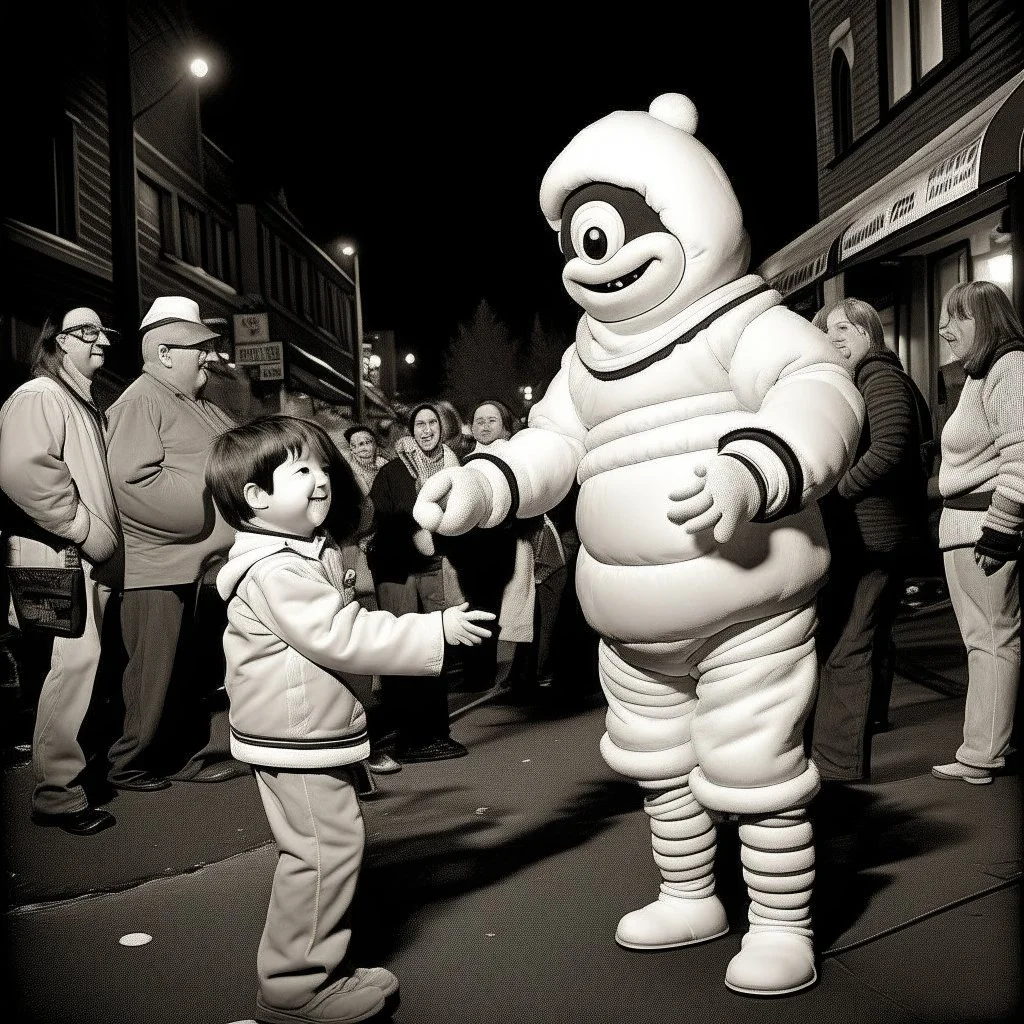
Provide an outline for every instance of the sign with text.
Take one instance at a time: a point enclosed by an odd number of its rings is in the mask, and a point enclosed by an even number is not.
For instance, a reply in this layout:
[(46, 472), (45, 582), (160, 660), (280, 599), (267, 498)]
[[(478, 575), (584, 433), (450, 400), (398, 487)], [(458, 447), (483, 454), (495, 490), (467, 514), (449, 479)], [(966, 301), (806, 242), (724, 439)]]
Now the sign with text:
[(272, 363), (283, 364), (283, 342), (269, 342), (250, 344), (235, 344), (235, 361), (238, 366), (245, 366)]

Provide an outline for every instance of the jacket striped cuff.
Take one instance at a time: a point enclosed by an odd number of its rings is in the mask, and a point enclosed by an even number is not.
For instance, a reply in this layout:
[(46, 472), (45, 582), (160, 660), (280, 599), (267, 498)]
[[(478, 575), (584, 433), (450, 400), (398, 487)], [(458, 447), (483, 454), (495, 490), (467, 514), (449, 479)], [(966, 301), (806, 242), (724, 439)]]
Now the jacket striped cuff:
[[(488, 528), (502, 525), (517, 514), (520, 502), (520, 495), (518, 483), (513, 472), (505, 461), (487, 453), (479, 452), (466, 457), (463, 465), (469, 465), (472, 461), (487, 464), (475, 467), (488, 478), (495, 500), (491, 516), (483, 525)], [(497, 500), (504, 497), (500, 489), (495, 486), (496, 478), (492, 477), (494, 471), (487, 468), (492, 465), (496, 467), (507, 485), (510, 504), (507, 509), (502, 509), (503, 502)]]
[(776, 435), (762, 428), (742, 428), (725, 433), (719, 440), (718, 450), (720, 454), (736, 454), (723, 452), (724, 447), (732, 442), (746, 440), (759, 442), (778, 458), (785, 472), (788, 482), (788, 492), (785, 500), (781, 507), (770, 513), (766, 512), (755, 517), (752, 521), (764, 523), (776, 521), (801, 510), (804, 485), (803, 472), (796, 454), (786, 442)]

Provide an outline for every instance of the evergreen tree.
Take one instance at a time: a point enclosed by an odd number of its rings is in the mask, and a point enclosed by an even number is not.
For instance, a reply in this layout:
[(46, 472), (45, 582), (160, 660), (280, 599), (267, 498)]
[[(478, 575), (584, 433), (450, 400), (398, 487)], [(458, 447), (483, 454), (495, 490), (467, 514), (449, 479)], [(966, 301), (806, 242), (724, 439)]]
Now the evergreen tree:
[(569, 347), (570, 341), (561, 329), (542, 323), (539, 313), (534, 315), (528, 346), (521, 352), (520, 375), (523, 383), (532, 386), (534, 403), (542, 397), (548, 385), (559, 369), (564, 352)]
[(513, 336), (509, 326), (499, 320), (486, 300), (481, 300), (469, 322), (458, 324), (454, 338), (450, 339), (445, 353), (441, 396), (452, 402), (464, 417), (471, 416), (473, 405), (487, 397), (500, 399), (514, 409), (520, 404), (518, 388), (522, 382), (519, 378), (519, 357), (520, 342)]

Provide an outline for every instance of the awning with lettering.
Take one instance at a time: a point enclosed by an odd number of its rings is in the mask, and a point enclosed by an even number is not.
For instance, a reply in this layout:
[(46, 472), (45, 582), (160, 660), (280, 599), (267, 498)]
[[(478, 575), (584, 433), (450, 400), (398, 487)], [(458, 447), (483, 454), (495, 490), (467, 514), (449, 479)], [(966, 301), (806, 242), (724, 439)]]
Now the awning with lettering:
[(858, 260), (888, 238), (894, 248), (900, 231), (1020, 171), (1024, 130), (1024, 70), (862, 194), (839, 209), (762, 263), (757, 272), (786, 295), (830, 272), (838, 271), (846, 263)]

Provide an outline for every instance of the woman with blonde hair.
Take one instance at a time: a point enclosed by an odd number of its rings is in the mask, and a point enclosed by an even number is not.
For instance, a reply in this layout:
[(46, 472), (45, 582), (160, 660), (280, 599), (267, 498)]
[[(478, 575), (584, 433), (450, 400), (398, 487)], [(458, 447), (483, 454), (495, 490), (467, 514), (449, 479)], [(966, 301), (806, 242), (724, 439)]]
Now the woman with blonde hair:
[(935, 778), (987, 785), (1003, 766), (1009, 753), (1020, 671), (1020, 608), (1018, 576), (1024, 501), (1024, 330), (1008, 298), (998, 286), (984, 280), (955, 285), (944, 297), (938, 333), (962, 363), (967, 376), (958, 404), (942, 430), (939, 488), (944, 501), (939, 534), (950, 598), (967, 651), (968, 675), (963, 739), (953, 762), (932, 767)]

